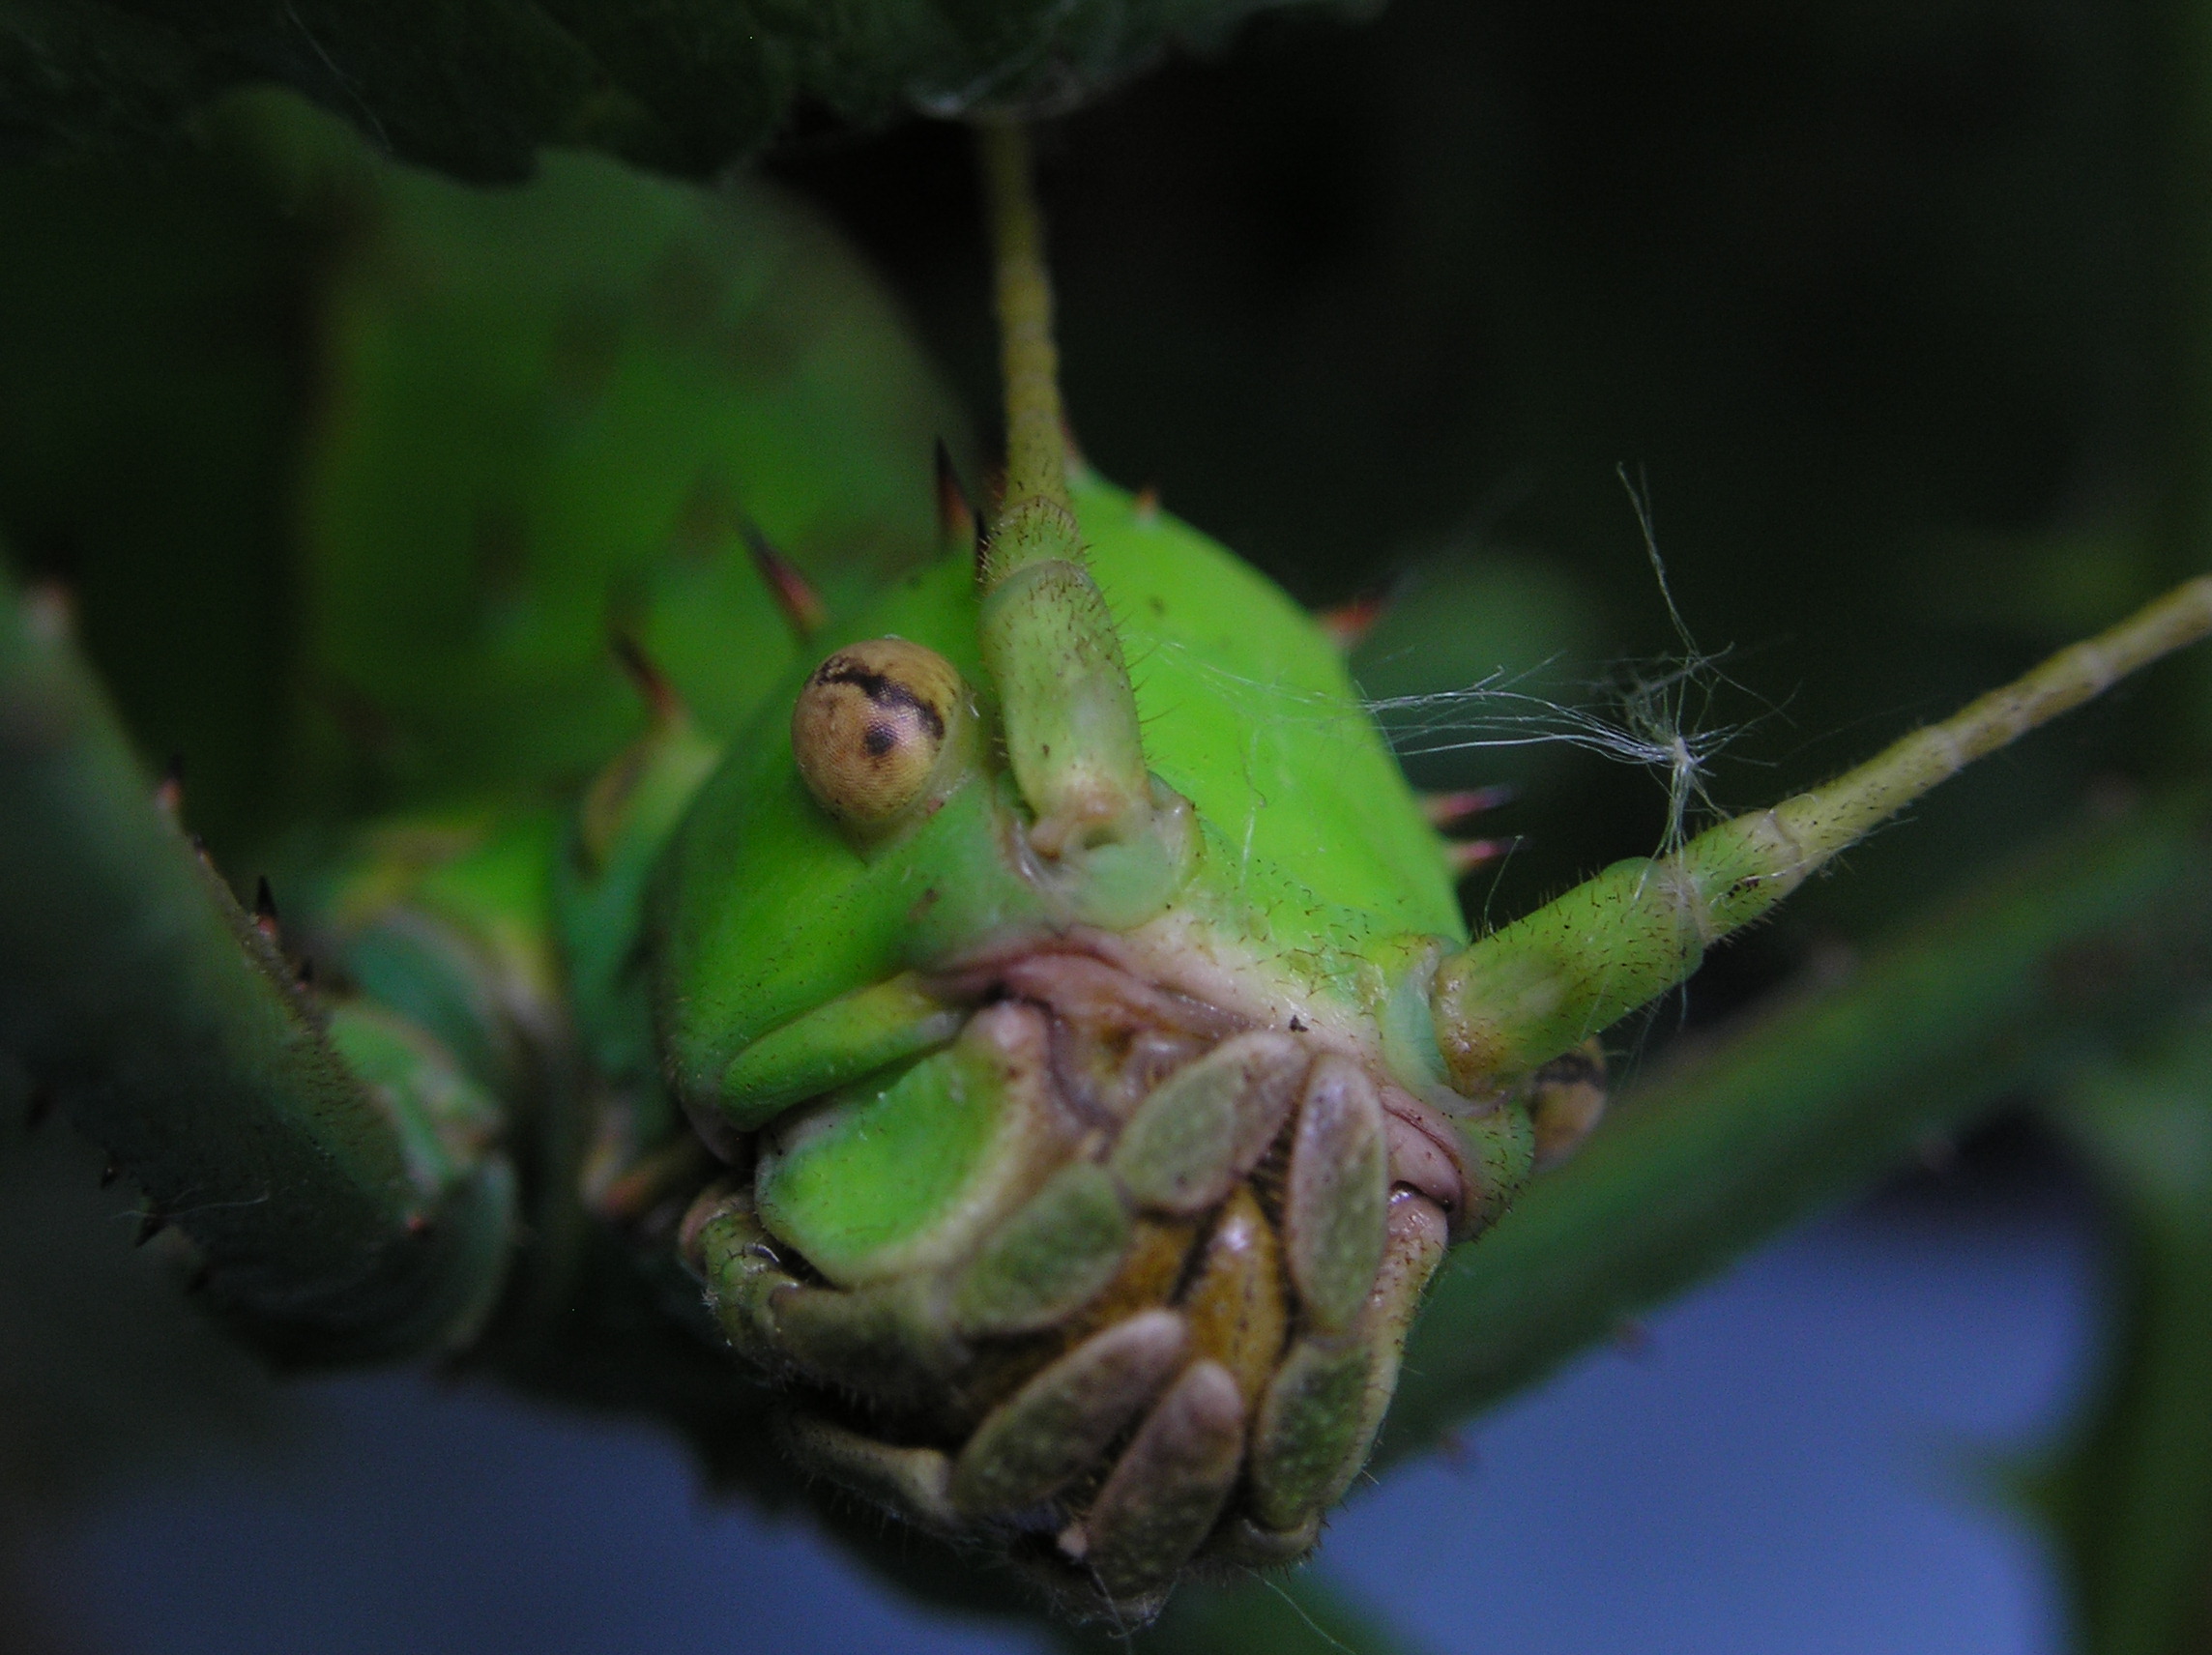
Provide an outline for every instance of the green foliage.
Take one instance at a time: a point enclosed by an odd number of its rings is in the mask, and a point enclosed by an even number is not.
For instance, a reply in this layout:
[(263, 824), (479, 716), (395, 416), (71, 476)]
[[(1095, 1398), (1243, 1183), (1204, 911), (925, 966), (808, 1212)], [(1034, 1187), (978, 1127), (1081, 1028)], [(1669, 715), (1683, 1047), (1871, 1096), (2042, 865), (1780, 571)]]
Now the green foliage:
[(868, 123), (915, 108), (940, 115), (1072, 103), (1177, 45), (1211, 45), (1252, 11), (1306, 0), (309, 0), (274, 8), (226, 0), (180, 7), (152, 0), (7, 0), (0, 8), (0, 125), (26, 149), (170, 142), (181, 119), (222, 91), (258, 80), (285, 82), (361, 125), (385, 152), (470, 176), (519, 176), (540, 145), (590, 146), (678, 173), (710, 173), (757, 147), (800, 101)]

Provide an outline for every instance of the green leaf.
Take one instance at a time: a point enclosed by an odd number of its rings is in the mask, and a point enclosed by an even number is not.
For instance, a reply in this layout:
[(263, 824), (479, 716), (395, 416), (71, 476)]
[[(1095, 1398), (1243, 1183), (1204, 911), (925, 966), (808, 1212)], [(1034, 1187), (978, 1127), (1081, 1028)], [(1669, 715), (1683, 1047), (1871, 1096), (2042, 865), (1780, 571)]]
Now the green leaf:
[(914, 109), (943, 115), (1071, 104), (1178, 45), (1212, 45), (1251, 12), (1312, 0), (296, 0), (277, 6), (235, 0), (0, 0), (0, 130), (36, 148), (160, 139), (199, 102), (241, 83), (281, 81), (358, 122), (392, 153), (476, 177), (522, 173), (538, 145), (587, 145), (677, 172), (709, 172), (762, 143), (800, 99), (864, 122)]
[(2168, 1034), (2125, 1058), (2094, 1061), (2073, 1082), (2053, 1118), (2087, 1152), (2116, 1229), (2106, 1368), (2061, 1456), (2026, 1491), (2052, 1532), (2072, 1604), (2078, 1646), (2088, 1655), (2175, 1655), (2204, 1648), (2212, 1630), (2212, 1028), (2200, 1003)]

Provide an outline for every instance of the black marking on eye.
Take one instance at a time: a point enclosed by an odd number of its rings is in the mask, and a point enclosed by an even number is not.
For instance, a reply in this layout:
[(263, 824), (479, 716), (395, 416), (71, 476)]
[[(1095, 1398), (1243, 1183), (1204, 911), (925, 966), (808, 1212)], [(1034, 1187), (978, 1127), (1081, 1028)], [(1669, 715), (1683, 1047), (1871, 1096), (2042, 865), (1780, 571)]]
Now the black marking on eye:
[(885, 674), (870, 671), (842, 655), (833, 655), (816, 671), (811, 682), (817, 684), (847, 684), (858, 688), (878, 708), (911, 710), (920, 720), (933, 741), (942, 741), (946, 733), (943, 715), (908, 684)]
[(898, 744), (898, 734), (889, 726), (878, 723), (872, 723), (867, 726), (863, 735), (861, 744), (866, 753), (872, 758), (880, 760), (889, 756)]

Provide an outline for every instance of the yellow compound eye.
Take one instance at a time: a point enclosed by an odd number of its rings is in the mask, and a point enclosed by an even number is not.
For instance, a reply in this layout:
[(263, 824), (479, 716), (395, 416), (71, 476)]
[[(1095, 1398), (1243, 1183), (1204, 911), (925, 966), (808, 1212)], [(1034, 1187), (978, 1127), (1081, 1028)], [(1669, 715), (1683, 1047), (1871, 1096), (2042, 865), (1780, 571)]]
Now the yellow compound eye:
[(792, 723), (793, 747), (801, 775), (816, 799), (834, 818), (859, 826), (880, 825), (898, 815), (922, 796), (961, 706), (963, 687), (958, 672), (936, 652), (905, 640), (889, 638), (856, 643), (831, 653), (810, 676), (796, 704)]

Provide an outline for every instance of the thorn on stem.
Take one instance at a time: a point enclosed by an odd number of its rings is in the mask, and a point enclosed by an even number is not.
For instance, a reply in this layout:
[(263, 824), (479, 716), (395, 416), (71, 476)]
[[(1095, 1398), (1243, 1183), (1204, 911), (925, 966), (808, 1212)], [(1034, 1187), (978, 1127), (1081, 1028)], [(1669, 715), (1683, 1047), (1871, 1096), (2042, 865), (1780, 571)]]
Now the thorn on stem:
[(1161, 508), (1160, 495), (1156, 485), (1148, 483), (1137, 492), (1132, 503), (1132, 516), (1139, 526), (1149, 528), (1156, 524)]
[(253, 908), (253, 922), (257, 930), (274, 945), (280, 942), (280, 918), (269, 878), (264, 872), (257, 877)]
[(828, 619), (826, 605), (799, 568), (780, 553), (757, 524), (742, 518), (739, 525), (754, 564), (801, 645), (821, 630)]

